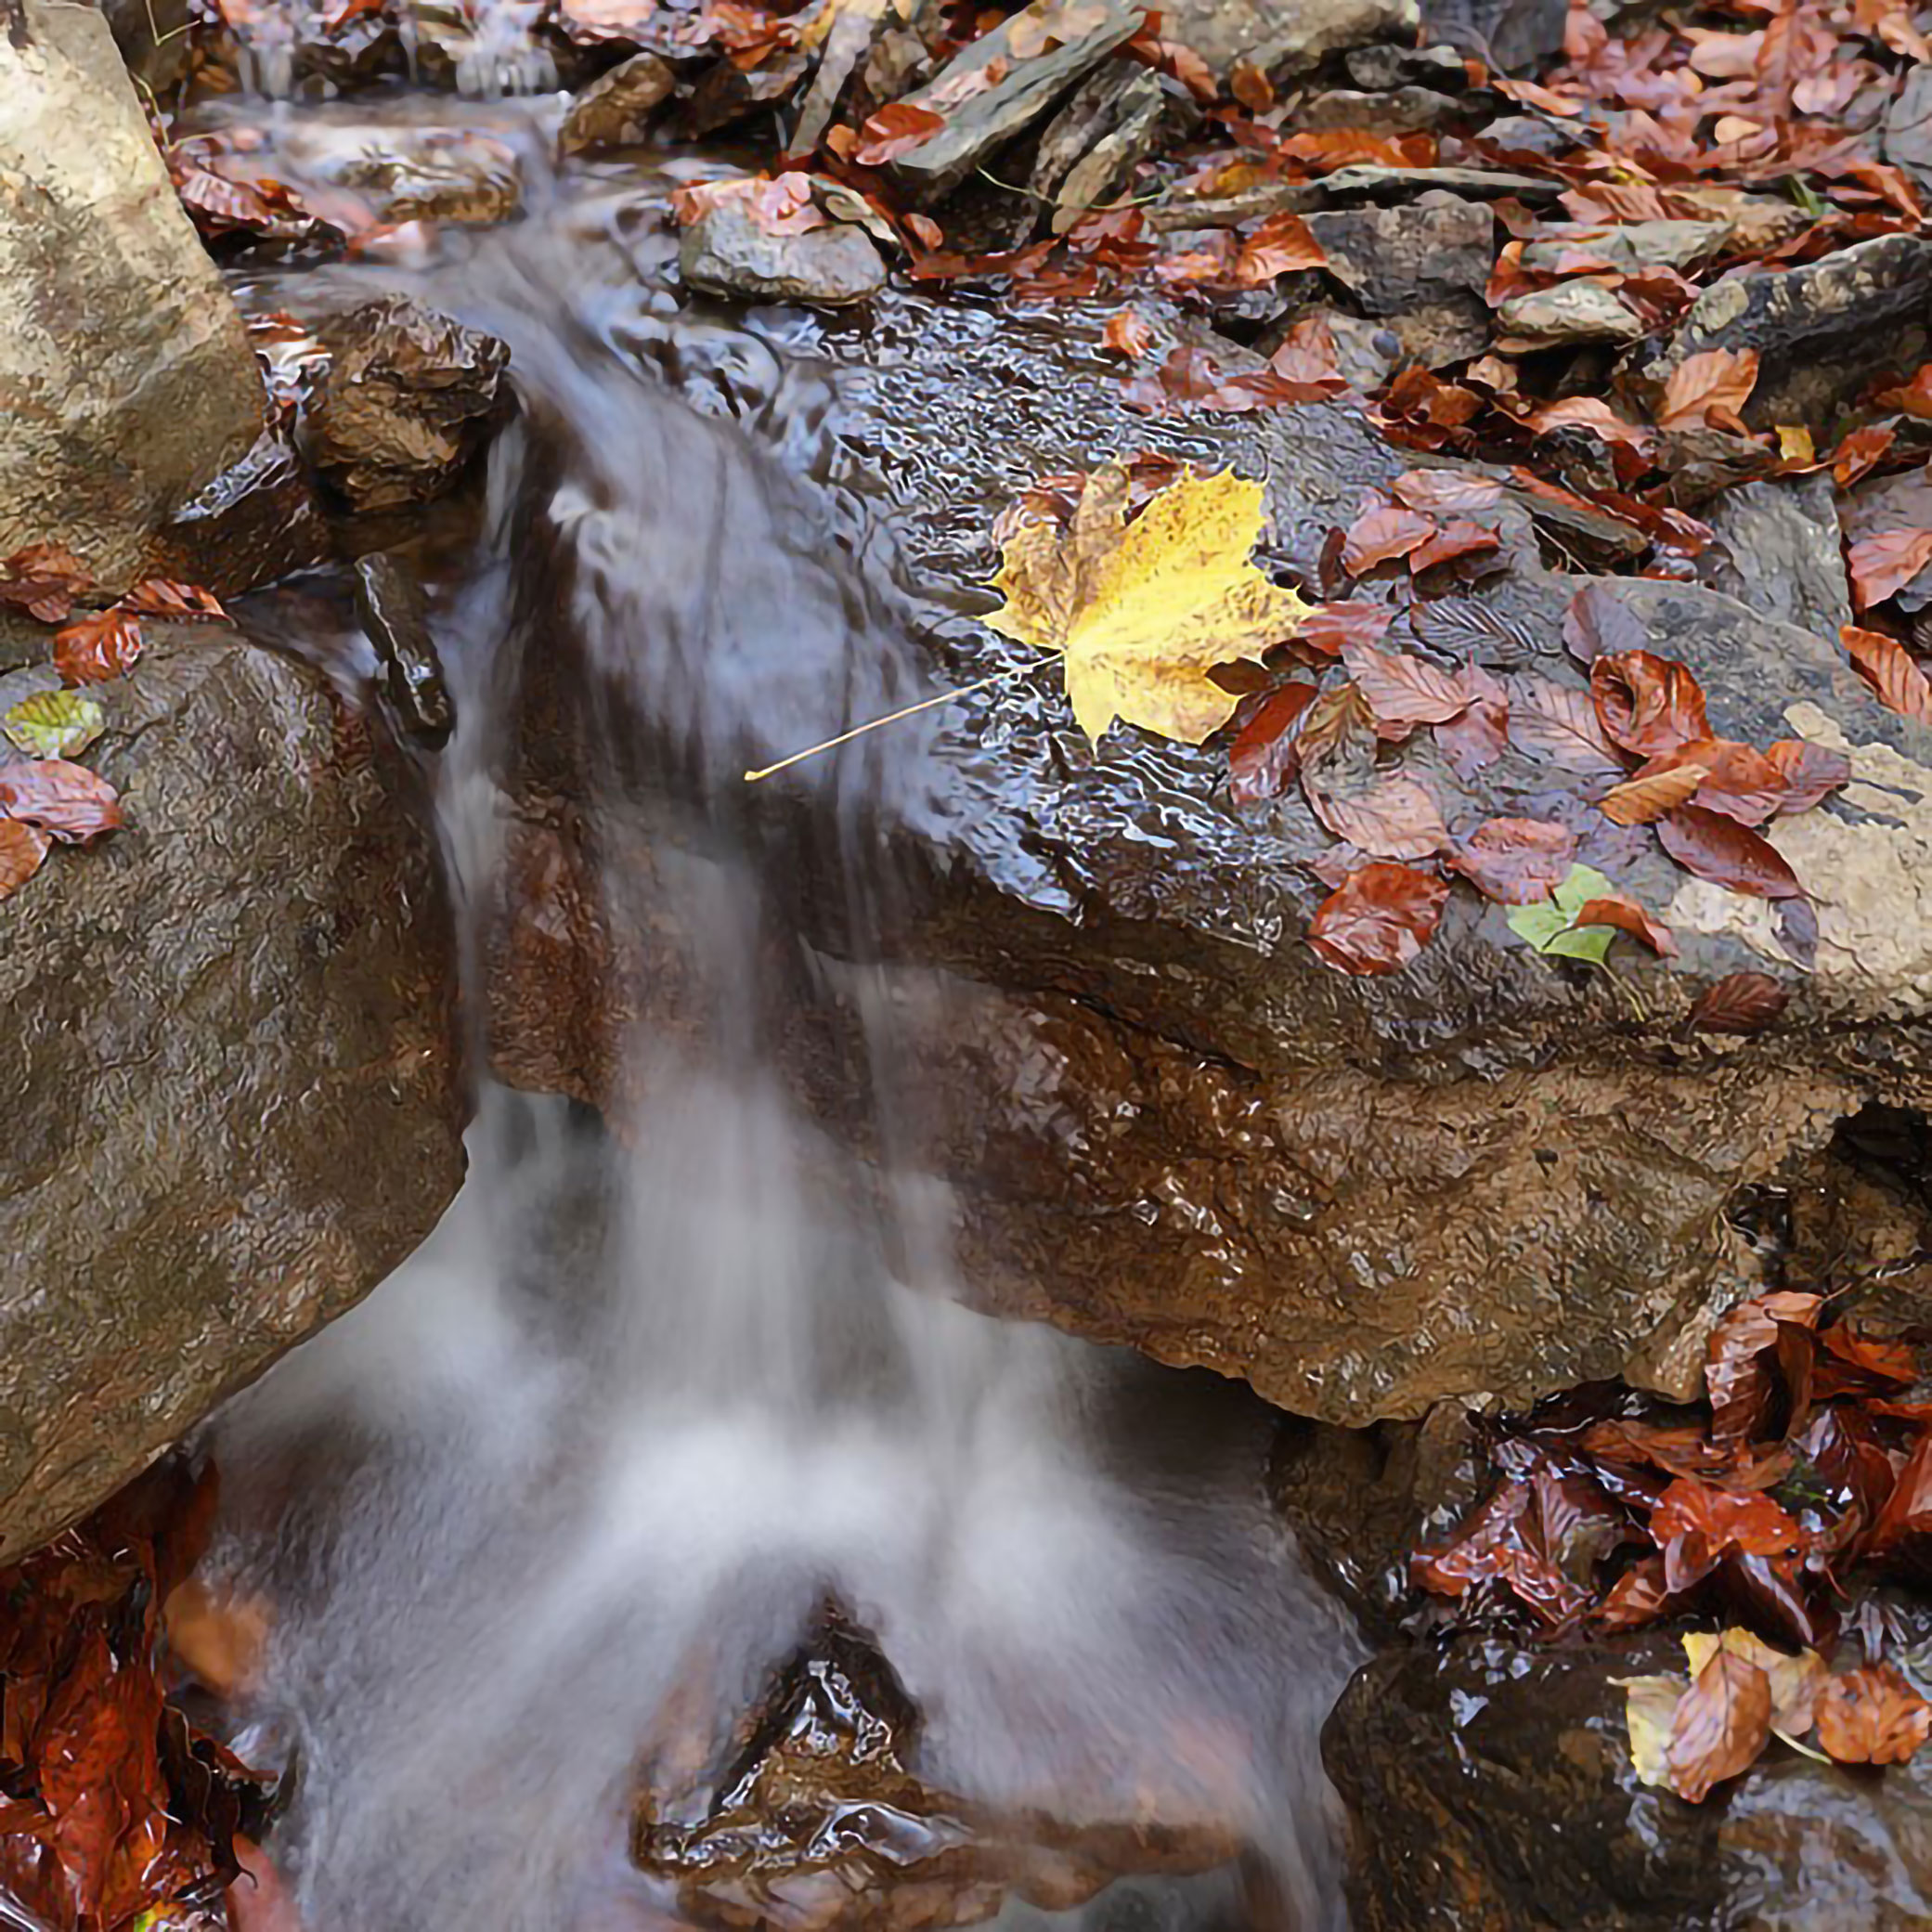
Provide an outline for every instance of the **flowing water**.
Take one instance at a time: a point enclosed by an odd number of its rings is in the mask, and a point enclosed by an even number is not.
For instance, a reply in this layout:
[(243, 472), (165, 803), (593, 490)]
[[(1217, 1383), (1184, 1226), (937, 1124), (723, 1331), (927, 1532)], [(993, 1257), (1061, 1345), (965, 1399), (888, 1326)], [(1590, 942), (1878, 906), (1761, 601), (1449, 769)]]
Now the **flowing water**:
[[(747, 328), (680, 312), (656, 268), (668, 246), (608, 182), (570, 195), (537, 178), (522, 223), (454, 244), (412, 286), (510, 340), (523, 415), (495, 447), (482, 532), (438, 585), (437, 629), (460, 720), (434, 780), (463, 916), (476, 1044), (507, 808), (533, 688), (564, 665), (605, 903), (666, 933), (679, 1024), (643, 1018), (620, 1042), (626, 1100), (610, 1132), (582, 1106), (485, 1087), (471, 1137), (471, 1179), (434, 1239), (368, 1302), (229, 1407), (212, 1433), (226, 1481), (225, 1566), (277, 1607), (257, 1746), (299, 1752), (299, 1794), (278, 1839), (311, 1932), (584, 1932), (687, 1922), (668, 1887), (627, 1857), (628, 1818), (642, 1764), (715, 1763), (829, 1597), (875, 1635), (925, 1722), (916, 1771), (982, 1814), (1191, 1830), (1239, 1848), (1199, 1876), (1124, 1879), (1083, 1908), (1094, 1926), (1321, 1928), (1341, 1924), (1333, 1804), (1318, 1769), (1317, 1727), (1355, 1657), (1334, 1611), (1303, 1575), (1262, 1489), (1270, 1413), (1235, 1389), (959, 1306), (943, 1188), (897, 1158), (925, 1097), (903, 1073), (914, 1015), (867, 964), (868, 937), (914, 887), (885, 857), (885, 830), (949, 808), (917, 729), (878, 733), (763, 803), (738, 773), (923, 689), (913, 603), (878, 503), (838, 440), (838, 379), (785, 318)], [(831, 1003), (858, 1022), (841, 1033), (864, 1130), (833, 1132), (809, 1117), (781, 1069)], [(798, 929), (803, 891), (837, 896), (838, 962)], [(620, 824), (661, 825), (647, 895)], [(897, 1923), (858, 1897), (845, 1924)], [(780, 1902), (743, 1924), (795, 1922)], [(1015, 1897), (1006, 1924), (1042, 1915)]]

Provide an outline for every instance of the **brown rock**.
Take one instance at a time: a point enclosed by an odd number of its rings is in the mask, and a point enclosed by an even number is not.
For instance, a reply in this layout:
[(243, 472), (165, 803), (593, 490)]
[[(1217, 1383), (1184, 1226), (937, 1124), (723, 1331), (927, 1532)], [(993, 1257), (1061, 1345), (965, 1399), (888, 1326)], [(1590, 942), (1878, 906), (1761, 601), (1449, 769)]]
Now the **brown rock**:
[(0, 1297), (0, 1555), (9, 1559), (85, 1512), (237, 1387), (374, 1286), (428, 1233), (460, 1184), (461, 1103), (452, 1022), (453, 951), (429, 829), (405, 791), (400, 767), (319, 675), (222, 629), (154, 627), (131, 675), (97, 688), (110, 731), (89, 760), (120, 789), (126, 824), (91, 848), (61, 849), (2, 908), (0, 1084), (11, 1099), (0, 1165), (0, 1251), (10, 1258)]
[(676, 83), (670, 68), (655, 54), (642, 51), (600, 78), (575, 99), (559, 134), (560, 151), (568, 154), (638, 144), (647, 134), (655, 110), (671, 93)]
[(1328, 256), (1327, 272), (1352, 295), (1365, 315), (1385, 322), (1410, 357), (1436, 367), (1478, 353), (1489, 344), (1490, 321), (1484, 292), (1493, 263), (1495, 218), (1486, 205), (1438, 194), (1417, 203), (1389, 208), (1369, 207), (1316, 213), (1305, 219)]
[(498, 410), (508, 351), (502, 343), (400, 297), (386, 297), (322, 322), (316, 331), (332, 356), (325, 386), (306, 422), (310, 455), (318, 472), (357, 511), (383, 511), (421, 504), (451, 488), (483, 440), (488, 420)]
[(33, 541), (60, 541), (86, 562), (108, 589), (122, 589), (140, 571), (149, 535), (250, 450), (264, 423), (263, 390), (240, 318), (175, 196), (105, 17), (88, 6), (32, 5), (27, 11), (32, 32), (23, 48), (0, 34), (0, 399), (8, 427), (0, 443), (0, 557)]

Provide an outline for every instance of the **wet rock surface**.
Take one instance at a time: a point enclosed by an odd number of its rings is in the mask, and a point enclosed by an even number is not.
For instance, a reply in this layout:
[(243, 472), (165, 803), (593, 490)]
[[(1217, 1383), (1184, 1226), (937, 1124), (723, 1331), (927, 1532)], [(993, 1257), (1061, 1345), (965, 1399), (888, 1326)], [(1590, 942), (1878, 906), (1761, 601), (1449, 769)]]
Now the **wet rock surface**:
[(121, 792), (126, 825), (92, 848), (60, 852), (6, 906), (0, 1079), (12, 1099), (0, 1168), (0, 1251), (12, 1257), (0, 1305), (0, 1550), (16, 1553), (84, 1513), (243, 1381), (372, 1288), (426, 1236), (460, 1184), (461, 1105), (453, 1033), (453, 950), (429, 831), (395, 760), (318, 675), (223, 629), (154, 628), (132, 674), (97, 688), (110, 728), (91, 761)]
[(806, 1932), (833, 1927), (935, 1927), (975, 1923), (994, 1913), (1010, 1892), (1044, 1910), (1069, 1910), (1126, 1874), (1200, 1872), (1229, 1861), (1239, 1848), (1236, 1838), (1207, 1825), (1193, 1829), (1126, 1818), (1111, 1824), (1071, 1824), (1039, 1816), (1005, 1816), (935, 1786), (918, 1773), (924, 1718), (871, 1636), (836, 1605), (826, 1605), (807, 1640), (768, 1687), (744, 1723), (732, 1758), (681, 1790), (668, 1765), (647, 1763), (631, 1834), (632, 1857), (644, 1872), (673, 1883), (683, 1917), (699, 1926), (750, 1928), (776, 1923)]
[(331, 358), (323, 394), (307, 417), (308, 454), (318, 472), (357, 511), (386, 511), (425, 503), (452, 487), (481, 446), (490, 418), (499, 412), (508, 350), (502, 343), (400, 297), (386, 297), (326, 319), (317, 330)]
[(249, 452), (263, 426), (263, 391), (240, 318), (175, 197), (105, 17), (87, 6), (32, 6), (27, 45), (0, 41), (0, 390), (6, 396), (6, 434), (0, 441), (0, 556), (34, 542), (64, 542), (111, 589), (139, 575), (149, 533)]
[(1403, 207), (1350, 209), (1310, 214), (1306, 223), (1328, 257), (1327, 273), (1348, 292), (1365, 316), (1385, 321), (1409, 358), (1433, 367), (1480, 352), (1489, 338), (1489, 316), (1483, 293), (1494, 256), (1494, 216), (1486, 206), (1441, 194)]
[(657, 110), (673, 90), (676, 80), (669, 67), (653, 53), (637, 54), (594, 82), (574, 100), (560, 130), (559, 148), (565, 155), (638, 143), (645, 136)]
[(680, 257), (680, 270), (688, 286), (705, 292), (767, 302), (797, 302), (836, 307), (865, 302), (883, 287), (887, 274), (877, 248), (864, 229), (852, 223), (836, 223), (797, 234), (772, 234), (759, 226), (745, 207), (727, 201), (708, 213), (685, 232)]
[(1630, 1765), (1622, 1692), (1610, 1679), (1682, 1666), (1681, 1648), (1664, 1639), (1626, 1646), (1523, 1650), (1495, 1639), (1462, 1638), (1444, 1650), (1424, 1646), (1384, 1653), (1352, 1680), (1324, 1734), (1324, 1760), (1351, 1809), (1355, 1835), (1350, 1902), (1361, 1932), (1454, 1926), (1526, 1932), (1556, 1926), (1586, 1932), (1791, 1932), (1804, 1926), (1903, 1932), (1932, 1916), (1932, 1774), (1921, 1760), (1874, 1773), (1820, 1764), (1780, 1747), (1722, 1800), (1694, 1806), (1639, 1783)]

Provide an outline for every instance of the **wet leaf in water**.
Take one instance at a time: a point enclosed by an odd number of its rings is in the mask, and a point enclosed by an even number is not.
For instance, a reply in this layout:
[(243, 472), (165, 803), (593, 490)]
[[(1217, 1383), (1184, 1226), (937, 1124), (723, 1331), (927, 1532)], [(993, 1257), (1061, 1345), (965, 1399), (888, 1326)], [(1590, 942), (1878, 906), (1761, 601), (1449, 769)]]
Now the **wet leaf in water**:
[(1109, 317), (1103, 331), (1102, 344), (1109, 351), (1131, 359), (1137, 359), (1144, 355), (1153, 341), (1153, 330), (1144, 318), (1132, 308), (1123, 308)]
[(1747, 970), (1724, 977), (1705, 991), (1694, 1004), (1687, 1023), (1692, 1030), (1727, 1034), (1750, 1035), (1762, 1031), (1781, 1016), (1789, 1000), (1789, 991), (1774, 978), (1759, 972)]
[(1571, 655), (1587, 667), (1601, 656), (1621, 656), (1648, 649), (1649, 636), (1646, 628), (1618, 594), (1606, 585), (1592, 583), (1577, 592), (1567, 606), (1562, 623), (1563, 641)]
[(1544, 901), (1570, 873), (1577, 843), (1575, 833), (1551, 822), (1498, 816), (1484, 823), (1470, 836), (1446, 851), (1446, 862), (1494, 901), (1513, 906)]
[(1407, 555), (1434, 535), (1437, 527), (1433, 518), (1394, 504), (1380, 503), (1366, 510), (1347, 530), (1342, 554), (1342, 563), (1351, 575), (1358, 577), (1383, 563)]
[(0, 818), (0, 901), (7, 898), (19, 889), (39, 870), (51, 843), (43, 833), (17, 820)]
[(1672, 1676), (1650, 1675), (1628, 1679), (1614, 1679), (1610, 1681), (1626, 1692), (1626, 1722), (1634, 1770), (1640, 1782), (1658, 1788), (1673, 1788), (1667, 1756), (1677, 1710), (1689, 1687), (1684, 1680)]
[(1228, 720), (1238, 701), (1207, 675), (1211, 668), (1243, 658), (1255, 660), (1293, 634), (1308, 607), (1293, 592), (1274, 585), (1251, 561), (1260, 533), (1264, 486), (1232, 474), (1185, 473), (1129, 524), (1126, 510), (1131, 483), (1127, 471), (1110, 464), (1090, 477), (1065, 534), (1041, 523), (1024, 526), (1008, 538), (996, 586), (1006, 601), (984, 621), (1006, 636), (1065, 655), (1067, 691), (1081, 728), (1096, 741), (1119, 720), (1181, 742), (1198, 744)]
[(77, 619), (58, 631), (53, 641), (52, 662), (67, 684), (75, 685), (104, 681), (123, 675), (138, 658), (145, 642), (137, 615), (119, 606), (88, 617)]
[(1738, 1775), (1754, 1763), (1768, 1743), (1772, 1703), (1770, 1680), (1758, 1664), (1721, 1647), (1713, 1653), (1674, 1711), (1666, 1755), (1672, 1787), (1690, 1803), (1701, 1802), (1714, 1786)]
[(1311, 607), (1300, 620), (1294, 640), (1328, 656), (1339, 656), (1347, 643), (1376, 643), (1389, 629), (1395, 614), (1391, 605), (1368, 602), (1331, 602)]
[(1647, 759), (1709, 736), (1703, 692), (1685, 665), (1640, 650), (1597, 656), (1590, 668), (1590, 696), (1605, 735), (1623, 749)]
[(1380, 733), (1385, 737), (1406, 737), (1417, 725), (1446, 722), (1463, 713), (1472, 699), (1461, 681), (1420, 658), (1383, 650), (1372, 643), (1345, 640), (1341, 646), (1342, 658), (1379, 725), (1395, 728)]
[(1433, 855), (1446, 843), (1447, 834), (1436, 798), (1420, 780), (1394, 773), (1357, 792), (1333, 792), (1314, 782), (1304, 769), (1304, 789), (1315, 812), (1330, 832), (1380, 859), (1419, 859)]
[(1658, 837), (1670, 857), (1692, 875), (1739, 893), (1776, 900), (1804, 896), (1804, 889), (1780, 850), (1754, 831), (1725, 815), (1696, 805), (1679, 807), (1658, 823)]
[(1269, 694), (1237, 734), (1229, 752), (1230, 795), (1236, 804), (1247, 804), (1276, 797), (1293, 783), (1298, 760), (1294, 727), (1318, 693), (1316, 685), (1294, 681)]
[(1560, 685), (1535, 673), (1523, 673), (1504, 681), (1510, 702), (1509, 738), (1515, 749), (1575, 772), (1621, 772), (1626, 766), (1605, 733), (1588, 693)]
[(1770, 745), (1764, 755), (1776, 776), (1781, 792), (1780, 811), (1788, 815), (1814, 808), (1834, 791), (1851, 781), (1853, 769), (1849, 756), (1840, 750), (1802, 740), (1779, 740)]
[(169, 579), (149, 578), (136, 585), (120, 602), (120, 607), (139, 615), (179, 621), (226, 620), (228, 616), (219, 600), (205, 588)]
[(850, 157), (859, 166), (878, 167), (919, 147), (944, 129), (946, 123), (941, 114), (906, 101), (889, 103), (871, 115), (862, 125), (860, 143)]
[(123, 823), (115, 788), (89, 770), (55, 757), (0, 766), (0, 813), (46, 833), (63, 843), (85, 843)]
[(1615, 895), (1611, 880), (1588, 866), (1574, 865), (1548, 898), (1514, 907), (1508, 914), (1509, 927), (1539, 953), (1603, 965), (1615, 933), (1611, 927), (1576, 927), (1574, 923), (1584, 905), (1593, 900)]
[(1503, 498), (1503, 486), (1498, 479), (1472, 472), (1446, 468), (1413, 470), (1395, 479), (1389, 487), (1398, 502), (1416, 512), (1453, 516), (1472, 515), (1495, 507)]
[(1499, 549), (1500, 538), (1497, 531), (1467, 518), (1453, 518), (1407, 554), (1407, 562), (1412, 574), (1419, 574), (1436, 565), (1464, 556), (1481, 554)]
[(1328, 966), (1353, 975), (1377, 975), (1395, 971), (1417, 957), (1434, 933), (1449, 889), (1446, 880), (1407, 865), (1379, 862), (1367, 865), (1351, 874), (1317, 910), (1308, 932), (1309, 944)]
[(73, 691), (34, 692), (10, 707), (0, 719), (0, 728), (14, 746), (36, 759), (58, 759), (78, 754), (96, 742), (104, 731), (105, 715), (99, 703)]
[(1816, 1716), (1819, 1743), (1828, 1755), (1840, 1763), (1887, 1765), (1906, 1762), (1932, 1733), (1932, 1707), (1893, 1666), (1882, 1664), (1856, 1668), (1827, 1679), (1819, 1691)]

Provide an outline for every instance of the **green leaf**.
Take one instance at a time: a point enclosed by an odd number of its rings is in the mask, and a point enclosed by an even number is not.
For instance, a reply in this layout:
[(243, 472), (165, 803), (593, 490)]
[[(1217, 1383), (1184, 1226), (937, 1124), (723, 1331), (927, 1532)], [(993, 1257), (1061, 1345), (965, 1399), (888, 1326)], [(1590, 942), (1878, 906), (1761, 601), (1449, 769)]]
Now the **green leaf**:
[(1507, 916), (1510, 927), (1540, 953), (1582, 959), (1602, 966), (1617, 929), (1609, 926), (1573, 927), (1572, 922), (1590, 899), (1615, 896), (1616, 887), (1603, 875), (1589, 866), (1575, 865), (1547, 899), (1511, 909)]
[(105, 720), (101, 706), (95, 700), (72, 690), (32, 693), (13, 705), (0, 720), (6, 737), (19, 748), (36, 758), (71, 758), (88, 747), (101, 735)]

